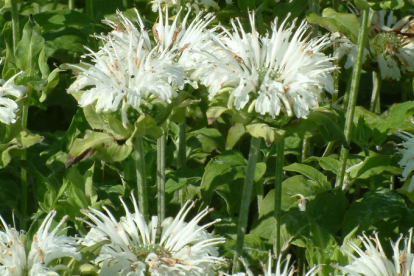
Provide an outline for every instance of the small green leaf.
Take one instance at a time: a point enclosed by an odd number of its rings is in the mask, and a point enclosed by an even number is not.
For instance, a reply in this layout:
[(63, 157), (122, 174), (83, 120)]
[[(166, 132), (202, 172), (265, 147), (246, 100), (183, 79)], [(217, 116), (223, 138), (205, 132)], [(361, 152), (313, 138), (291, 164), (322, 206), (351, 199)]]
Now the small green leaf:
[(275, 141), (280, 141), (284, 136), (284, 132), (280, 130), (278, 131), (275, 129), (266, 124), (259, 123), (257, 124), (246, 125), (246, 131), (252, 136), (258, 138), (264, 138), (266, 145), (268, 146)]
[(226, 107), (216, 106), (212, 106), (207, 110), (206, 114), (208, 121), (209, 124), (211, 124), (221, 116), (224, 112), (231, 110)]
[(327, 29), (332, 32), (340, 32), (350, 39), (356, 46), (357, 40), (359, 28), (360, 28), (360, 24), (357, 18), (354, 14), (350, 13), (339, 13), (334, 10), (330, 8), (326, 8), (322, 13), (322, 17), (313, 12), (307, 12), (307, 18), (308, 22), (313, 24), (317, 24)]
[(141, 115), (135, 123), (135, 129), (133, 133), (129, 139), (128, 139), (127, 143), (133, 143), (132, 140), (136, 137), (140, 137), (145, 136), (155, 140), (162, 136), (163, 135), (163, 131), (161, 127), (157, 126), (157, 124), (156, 120), (149, 116)]
[(295, 163), (288, 166), (285, 166), (283, 169), (287, 171), (294, 171), (308, 177), (316, 182), (320, 187), (324, 189), (328, 190), (332, 189), (330, 184), (327, 180), (325, 175), (320, 172), (316, 169), (310, 166), (303, 164)]
[(244, 128), (243, 124), (237, 123), (229, 129), (226, 141), (226, 150), (229, 150), (233, 148), (234, 146), (239, 140), (246, 132), (245, 128)]
[(103, 245), (110, 244), (111, 242), (112, 241), (104, 239), (106, 240), (104, 240), (100, 241), (90, 246), (82, 248), (82, 249), (78, 251), (82, 254), (82, 260), (86, 262), (87, 261), (91, 261), (95, 260), (98, 255), (99, 255)]

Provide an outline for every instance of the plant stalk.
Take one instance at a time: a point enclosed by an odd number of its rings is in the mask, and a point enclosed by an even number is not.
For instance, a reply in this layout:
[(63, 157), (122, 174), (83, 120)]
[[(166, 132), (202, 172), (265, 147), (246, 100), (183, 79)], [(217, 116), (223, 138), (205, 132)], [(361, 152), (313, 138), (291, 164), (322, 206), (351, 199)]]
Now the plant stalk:
[(164, 222), (165, 216), (165, 142), (166, 136), (164, 135), (157, 139), (157, 199), (158, 197), (157, 206), (158, 220), (159, 226), (163, 220)]
[(17, 1), (15, 0), (11, 0), (11, 6), (12, 24), (13, 42), (13, 49), (15, 53), (16, 51), (18, 42), (20, 41), (20, 35), (19, 18), (17, 5)]
[(238, 272), (240, 269), (240, 262), (238, 258), (242, 256), (243, 250), (244, 240), (247, 226), (249, 209), (252, 191), (254, 181), (254, 177), (257, 161), (258, 155), (260, 148), (261, 138), (252, 137), (248, 160), (247, 162), (246, 175), (243, 188), (239, 217), (236, 245), (234, 257), (233, 262), (233, 274)]
[[(177, 162), (177, 167), (180, 168), (186, 166), (186, 121), (184, 116), (184, 121), (179, 126), (179, 140)], [(185, 195), (186, 185), (179, 190), (179, 200), (182, 208), (184, 206), (185, 202)]]
[(273, 246), (274, 252), (277, 256), (281, 250), (281, 237), (280, 233), (281, 223), (281, 206), (282, 188), (283, 176), (284, 154), (284, 138), (278, 142), (276, 150), (277, 153), (276, 157), (275, 180), (275, 200), (274, 205), (275, 203), (274, 215), (275, 219), (274, 232), (274, 237)]
[(372, 75), (373, 85), (372, 96), (371, 94), (370, 111), (373, 112), (377, 113), (377, 108), (379, 101), (379, 95), (381, 87), (381, 84), (382, 80), (380, 76), (377, 72), (373, 71)]
[[(95, 34), (94, 26), (89, 26), (88, 28), (89, 38), (89, 42), (92, 50), (96, 51), (97, 50), (97, 46), (96, 39), (93, 37), (91, 36)], [(93, 20), (94, 20), (93, 9), (93, 0), (86, 0), (86, 14)]]
[(147, 188), (146, 178), (145, 159), (145, 154), (143, 142), (143, 137), (136, 137), (134, 147), (134, 153), (136, 173), (137, 181), (137, 191), (139, 208), (141, 213), (144, 217), (147, 222), (149, 217), (148, 214), (148, 204), (147, 197), (148, 199)]
[(76, 1), (72, 0), (68, 0), (68, 7), (71, 11), (72, 10), (75, 8), (75, 3), (74, 2)]
[[(361, 28), (358, 35), (358, 43), (357, 47), (356, 60), (353, 68), (352, 79), (346, 115), (345, 128), (344, 132), (347, 143), (349, 144), (351, 139), (352, 127), (353, 120), (357, 97), (362, 67), (363, 57), (363, 53), (365, 45), (368, 29), (368, 20), (369, 10), (367, 9), (362, 11), (362, 19)], [(339, 170), (335, 186), (344, 189), (343, 184), (347, 159), (349, 153), (349, 149), (342, 146), (340, 155)]]

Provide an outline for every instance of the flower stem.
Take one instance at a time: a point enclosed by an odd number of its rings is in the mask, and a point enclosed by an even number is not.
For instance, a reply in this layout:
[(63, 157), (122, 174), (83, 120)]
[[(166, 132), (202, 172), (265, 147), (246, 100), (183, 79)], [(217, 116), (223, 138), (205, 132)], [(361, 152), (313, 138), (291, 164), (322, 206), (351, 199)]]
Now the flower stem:
[[(177, 163), (177, 167), (180, 168), (186, 166), (186, 123), (185, 118), (184, 116), (184, 121), (179, 126), (179, 141), (178, 150)], [(184, 206), (185, 202), (185, 195), (186, 185), (179, 190), (179, 200), (182, 208)]]
[(302, 151), (301, 160), (303, 161), (308, 158), (310, 151), (310, 139), (309, 137), (305, 137), (302, 142)]
[(157, 210), (158, 216), (158, 223), (161, 224), (161, 223), (165, 218), (165, 139), (165, 135), (164, 135), (157, 139), (157, 194), (158, 202), (157, 200), (158, 206)]
[(258, 182), (256, 187), (257, 189), (257, 198), (258, 212), (260, 215), (261, 210), (261, 206), (263, 202), (264, 196), (264, 181), (262, 180)]
[(277, 143), (276, 153), (277, 153), (276, 157), (275, 180), (275, 199), (274, 203), (275, 205), (274, 214), (275, 218), (274, 233), (274, 238), (273, 245), (275, 254), (278, 255), (281, 249), (281, 238), (280, 234), (281, 220), (281, 208), (282, 186), (283, 176), (284, 154), (284, 138)]
[(16, 0), (12, 0), (11, 2), (11, 6), (12, 24), (13, 42), (13, 48), (14, 52), (16, 51), (18, 42), (19, 42), (20, 38), (19, 15), (18, 17), (18, 13), (17, 2)]
[(139, 207), (141, 213), (148, 222), (148, 206), (147, 197), (148, 199), (147, 190), (146, 178), (145, 163), (145, 154), (143, 142), (143, 137), (135, 137), (134, 152), (135, 164), (136, 168), (137, 184), (138, 199)]
[(72, 10), (76, 7), (75, 6), (74, 0), (68, 0), (68, 7), (71, 11)]
[[(362, 10), (362, 21), (360, 30), (358, 36), (358, 43), (357, 47), (356, 60), (353, 68), (352, 79), (349, 97), (349, 101), (347, 107), (345, 126), (344, 134), (347, 142), (350, 143), (351, 136), (352, 130), (352, 126), (358, 91), (362, 66), (363, 58), (363, 53), (365, 45), (367, 35), (368, 27), (368, 21), (369, 9)], [(345, 172), (346, 164), (349, 152), (349, 149), (342, 146), (340, 155), (339, 170), (335, 186), (344, 188), (343, 183)]]
[[(27, 172), (22, 166), (21, 168), (21, 223), (20, 227), (22, 230), (26, 230), (26, 226), (27, 206), (27, 185), (28, 187), (27, 178)], [(22, 129), (26, 129), (27, 125), (28, 111), (28, 106), (24, 105), (23, 104), (22, 115)], [(22, 161), (27, 160), (27, 151), (28, 150), (24, 149), (21, 152), (21, 159)]]
[(233, 274), (238, 272), (240, 269), (240, 264), (239, 259), (242, 255), (245, 235), (246, 231), (250, 202), (254, 178), (258, 155), (260, 148), (261, 138), (252, 137), (248, 161), (246, 171), (246, 176), (244, 180), (244, 183), (240, 209), (236, 244), (235, 253), (233, 261)]
[(377, 108), (379, 101), (379, 94), (380, 92), (382, 79), (381, 78), (377, 72), (373, 71), (372, 75), (373, 85), (372, 96), (371, 94), (370, 111), (373, 112), (377, 112)]
[[(91, 0), (86, 0), (86, 13), (92, 20), (94, 19), (93, 10), (93, 1)], [(96, 51), (97, 47), (96, 43), (96, 39), (93, 37), (89, 37), (89, 42), (92, 50)], [(90, 36), (94, 34), (95, 33), (94, 26), (89, 26), (88, 28), (88, 32)]]

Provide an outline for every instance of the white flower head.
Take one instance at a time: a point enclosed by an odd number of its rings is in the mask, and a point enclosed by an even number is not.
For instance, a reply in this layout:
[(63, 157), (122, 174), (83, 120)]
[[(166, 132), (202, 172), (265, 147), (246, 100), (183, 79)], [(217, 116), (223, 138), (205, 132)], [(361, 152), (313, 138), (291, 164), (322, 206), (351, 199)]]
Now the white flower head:
[[(274, 256), (272, 256), (270, 251), (269, 251), (267, 264), (260, 263), (263, 270), (263, 276), (293, 276), (296, 271), (293, 265), (289, 265), (291, 257), (289, 253), (284, 260), (281, 254), (277, 257), (275, 268), (273, 270), (273, 260)], [(247, 264), (243, 258), (239, 258), (243, 264), (245, 268), (246, 272), (240, 272), (236, 274), (232, 274), (231, 276), (255, 276), (253, 272), (248, 268)], [(319, 266), (314, 266), (313, 268), (306, 272), (305, 276), (315, 276), (321, 267)], [(228, 275), (229, 274), (221, 273), (224, 275)]]
[(346, 275), (363, 276), (396, 276), (401, 275), (410, 276), (414, 276), (414, 264), (413, 259), (414, 255), (411, 251), (412, 235), (412, 229), (409, 230), (409, 237), (404, 240), (404, 248), (402, 251), (399, 246), (402, 239), (402, 234), (394, 244), (391, 240), (391, 244), (393, 251), (393, 261), (389, 260), (385, 254), (377, 235), (375, 232), (375, 239), (367, 237), (364, 232), (362, 237), (358, 237), (364, 246), (365, 252), (361, 249), (353, 242), (349, 240), (349, 246), (357, 253), (358, 257), (344, 249), (343, 250), (353, 259), (352, 263), (345, 266), (341, 266), (334, 264), (333, 266), (338, 269)]
[[(407, 16), (398, 21), (391, 10), (387, 17), (384, 10), (372, 13), (372, 23), (368, 37), (369, 49), (364, 48), (363, 60), (365, 60), (366, 56), (370, 55), (372, 60), (378, 63), (380, 74), (382, 79), (400, 80), (401, 74), (407, 71), (414, 72), (414, 41), (410, 35), (413, 31), (414, 21), (411, 16)], [(339, 42), (339, 47), (335, 49), (334, 56), (340, 59), (347, 54), (348, 58), (344, 68), (348, 68), (354, 65), (356, 54), (356, 46), (347, 38), (342, 35), (338, 40), (336, 34), (335, 42)]]
[[(414, 169), (414, 136), (410, 133), (404, 131), (400, 131), (395, 134), (404, 140), (400, 145), (401, 146), (400, 151), (403, 155), (402, 159), (399, 161), (399, 165), (403, 168), (402, 177), (401, 181), (405, 181), (411, 174)], [(414, 189), (414, 177), (412, 177), (410, 181), (410, 183), (407, 189), (408, 192), (412, 192)]]
[(61, 227), (66, 219), (65, 216), (53, 230), (50, 229), (53, 219), (56, 214), (56, 210), (52, 210), (46, 217), (38, 230), (34, 235), (29, 254), (26, 254), (25, 247), (22, 241), (22, 233), (8, 226), (0, 215), (5, 231), (0, 231), (0, 275), (9, 276), (23, 276), (28, 275), (32, 276), (51, 275), (59, 275), (47, 266), (53, 260), (65, 257), (70, 257), (80, 261), (81, 255), (76, 250), (76, 239), (72, 237), (68, 237), (64, 235), (58, 235), (58, 232), (62, 230)]
[(239, 19), (231, 20), (232, 30), (228, 31), (222, 27), (224, 34), (215, 36), (215, 41), (219, 45), (214, 52), (204, 51), (205, 58), (192, 75), (209, 88), (209, 96), (212, 100), (220, 90), (227, 89), (231, 90), (229, 105), (238, 110), (248, 107), (248, 110), (254, 110), (262, 115), (268, 114), (273, 118), (279, 115), (282, 110), (289, 116), (295, 115), (299, 118), (306, 118), (310, 111), (318, 107), (321, 100), (321, 93), (325, 90), (331, 93), (335, 93), (331, 74), (336, 68), (332, 63), (333, 58), (324, 55), (321, 51), (332, 42), (325, 36), (309, 40), (307, 35), (308, 25), (306, 21), (302, 21), (295, 32), (297, 18), (289, 27), (286, 18), (279, 26), (277, 17), (271, 25), (271, 32), (262, 37), (255, 29), (255, 12), (250, 12), (249, 17), (252, 30), (249, 34), (245, 32)]
[(101, 268), (100, 275), (144, 275), (148, 270), (151, 275), (215, 275), (215, 270), (224, 260), (218, 256), (218, 252), (215, 246), (220, 243), (224, 242), (224, 238), (215, 238), (205, 229), (220, 220), (216, 220), (199, 227), (198, 224), (211, 210), (207, 208), (202, 211), (188, 223), (183, 221), (194, 204), (189, 200), (174, 219), (170, 218), (165, 219), (161, 224), (162, 230), (161, 236), (157, 237), (157, 226), (158, 218), (154, 215), (148, 225), (138, 209), (135, 199), (132, 194), (132, 200), (135, 212), (131, 213), (122, 198), (120, 199), (127, 214), (118, 221), (114, 218), (110, 211), (104, 207), (106, 214), (92, 208), (82, 211), (92, 222), (84, 221), (91, 226), (91, 230), (83, 240), (83, 244), (88, 246), (107, 239), (112, 243), (103, 246), (99, 256), (95, 261)]
[[(139, 110), (141, 100), (155, 97), (167, 102), (177, 95), (176, 88), (183, 88), (185, 77), (183, 69), (173, 63), (175, 56), (171, 51), (158, 52), (156, 47), (152, 47), (148, 34), (137, 11), (137, 29), (129, 19), (119, 13), (120, 24), (105, 20), (107, 24), (115, 29), (106, 36), (95, 36), (103, 41), (104, 45), (96, 53), (89, 49), (90, 54), (84, 55), (92, 59), (93, 64), (83, 63), (86, 67), (71, 65), (76, 70), (80, 72), (76, 80), (69, 88), (68, 92), (75, 92), (87, 88), (83, 93), (78, 102), (82, 108), (95, 102), (96, 112), (114, 112), (120, 109), (123, 119), (126, 119), (125, 113), (130, 106)], [(124, 120), (124, 124), (128, 123)]]
[(19, 109), (19, 107), (15, 100), (16, 98), (20, 98), (29, 90), (28, 87), (21, 85), (12, 85), (13, 82), (16, 77), (23, 73), (23, 70), (13, 76), (7, 81), (0, 79), (0, 122), (7, 124), (15, 123), (16, 119), (16, 113)]

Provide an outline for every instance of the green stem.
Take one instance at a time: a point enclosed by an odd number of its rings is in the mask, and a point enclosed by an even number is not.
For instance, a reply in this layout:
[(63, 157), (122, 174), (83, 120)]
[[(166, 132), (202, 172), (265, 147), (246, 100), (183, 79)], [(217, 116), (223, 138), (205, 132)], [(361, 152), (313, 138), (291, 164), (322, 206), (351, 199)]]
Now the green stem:
[(165, 218), (165, 139), (165, 135), (164, 135), (157, 139), (157, 189), (158, 207), (157, 205), (158, 220), (159, 226), (161, 223)]
[(147, 197), (148, 199), (147, 190), (146, 178), (145, 161), (145, 154), (143, 142), (143, 137), (135, 137), (134, 151), (135, 165), (136, 170), (137, 184), (138, 201), (140, 212), (148, 222), (148, 206)]
[[(351, 138), (353, 118), (358, 94), (358, 91), (363, 59), (363, 53), (367, 35), (368, 27), (368, 20), (369, 10), (362, 10), (362, 19), (361, 28), (358, 35), (358, 43), (357, 47), (356, 60), (353, 68), (352, 79), (349, 98), (349, 102), (347, 108), (345, 126), (344, 134), (345, 134), (346, 141), (349, 145)], [(335, 186), (344, 188), (343, 183), (345, 172), (346, 164), (349, 152), (349, 149), (342, 146), (340, 155), (339, 170)]]
[[(27, 189), (28, 185), (27, 178), (27, 172), (22, 166), (21, 168), (21, 223), (20, 227), (22, 230), (26, 230), (26, 226), (27, 206)], [(23, 104), (22, 115), (22, 129), (26, 129), (27, 125), (28, 111), (28, 106), (24, 105)], [(21, 159), (22, 161), (27, 160), (27, 151), (28, 150), (24, 149), (21, 152)]]
[(19, 42), (20, 38), (19, 16), (18, 14), (17, 1), (15, 0), (11, 0), (11, 6), (12, 24), (13, 42), (13, 48), (14, 52), (16, 51), (18, 42)]
[(376, 112), (377, 106), (378, 101), (379, 103), (379, 94), (381, 87), (381, 78), (377, 72), (373, 71), (372, 75), (373, 85), (372, 96), (371, 94), (370, 111), (372, 112)]
[[(179, 168), (186, 166), (186, 124), (185, 117), (183, 123), (180, 124), (179, 129), (179, 143), (178, 147), (177, 166)], [(179, 200), (182, 208), (183, 205), (184, 207), (185, 201), (185, 195), (186, 185), (179, 190)]]
[(233, 274), (237, 273), (240, 269), (239, 257), (241, 257), (243, 252), (243, 248), (247, 225), (249, 209), (251, 197), (255, 171), (258, 155), (260, 148), (261, 138), (252, 137), (246, 171), (246, 176), (244, 180), (244, 184), (243, 189), (240, 208), (237, 235), (235, 253), (233, 261)]
[[(316, 13), (318, 16), (320, 12), (319, 10), (320, 10), (319, 4), (319, 0), (308, 0), (309, 10), (310, 11)], [(319, 34), (319, 26), (316, 24), (312, 24), (313, 31), (312, 33), (312, 37), (317, 37)]]
[(261, 211), (261, 206), (263, 202), (264, 196), (264, 181), (262, 180), (258, 182), (256, 187), (257, 189), (257, 196), (258, 212), (259, 214)]
[(277, 143), (277, 147), (276, 149), (277, 153), (276, 157), (275, 180), (275, 199), (274, 203), (275, 205), (274, 214), (275, 218), (274, 233), (274, 240), (273, 242), (274, 252), (277, 256), (280, 252), (281, 248), (281, 237), (280, 233), (281, 221), (281, 208), (282, 186), (283, 176), (284, 154), (284, 139), (283, 139)]
[(322, 157), (326, 157), (329, 156), (335, 144), (334, 141), (332, 141), (328, 143), (326, 148), (322, 156)]
[[(96, 51), (97, 48), (96, 39), (91, 36), (95, 34), (94, 26), (91, 26), (87, 28), (90, 36), (89, 39), (90, 45), (92, 49), (92, 50)], [(93, 20), (94, 20), (93, 9), (93, 0), (86, 0), (86, 14)]]
[(71, 11), (72, 10), (75, 8), (75, 1), (73, 0), (68, 0), (68, 7)]
[(310, 151), (310, 139), (309, 137), (305, 137), (302, 142), (302, 150), (301, 161), (303, 161), (308, 158)]

